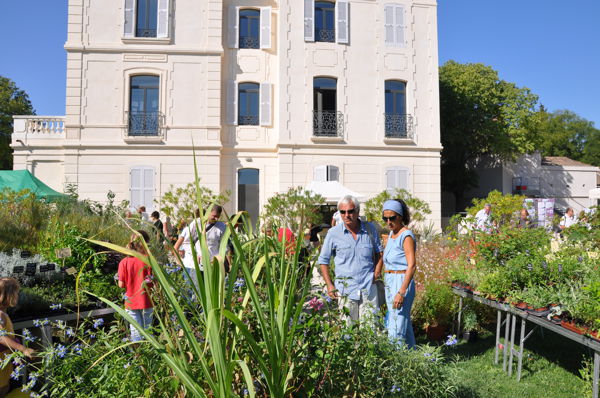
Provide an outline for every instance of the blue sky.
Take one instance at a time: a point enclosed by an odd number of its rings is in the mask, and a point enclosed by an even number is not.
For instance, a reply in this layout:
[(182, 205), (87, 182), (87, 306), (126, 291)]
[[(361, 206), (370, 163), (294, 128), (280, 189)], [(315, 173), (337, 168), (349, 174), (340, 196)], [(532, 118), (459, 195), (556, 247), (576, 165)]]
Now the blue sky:
[[(451, 59), (461, 62), (480, 62), (491, 66), (499, 72), (501, 78), (529, 88), (540, 97), (540, 102), (551, 110), (569, 109), (600, 126), (600, 0), (578, 0), (569, 2), (556, 0), (438, 0), (439, 59), (441, 64)], [(39, 115), (63, 115), (65, 107), (65, 53), (63, 47), (66, 38), (67, 0), (19, 0), (3, 1), (0, 10), (0, 37), (4, 37), (0, 59), (0, 75), (10, 78), (28, 93), (35, 109)]]

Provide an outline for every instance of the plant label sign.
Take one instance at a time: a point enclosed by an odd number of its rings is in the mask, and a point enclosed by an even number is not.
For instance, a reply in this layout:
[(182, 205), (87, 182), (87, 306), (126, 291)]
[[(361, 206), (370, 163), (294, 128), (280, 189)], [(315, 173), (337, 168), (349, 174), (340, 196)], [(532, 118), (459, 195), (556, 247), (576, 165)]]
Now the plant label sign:
[(73, 267), (68, 267), (70, 268), (66, 268), (65, 271), (68, 275), (75, 275), (73, 274), (77, 273), (77, 269)]
[(60, 259), (61, 258), (66, 258), (71, 257), (71, 249), (68, 247), (64, 248), (55, 250), (56, 257)]

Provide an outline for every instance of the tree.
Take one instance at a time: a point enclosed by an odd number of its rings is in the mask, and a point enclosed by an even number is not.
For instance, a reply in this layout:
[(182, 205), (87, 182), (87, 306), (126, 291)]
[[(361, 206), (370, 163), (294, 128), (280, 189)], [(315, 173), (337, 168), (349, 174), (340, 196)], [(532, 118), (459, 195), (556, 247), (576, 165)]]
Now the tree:
[(295, 233), (302, 231), (310, 224), (318, 224), (323, 222), (321, 213), (318, 211), (319, 205), (324, 204), (325, 200), (321, 195), (315, 194), (300, 187), (290, 188), (286, 193), (279, 193), (269, 198), (265, 205), (260, 217), (263, 224), (272, 227), (288, 227)]
[(458, 211), (462, 209), (464, 193), (467, 189), (477, 186), (478, 180), (476, 169), (478, 162), (488, 155), (498, 160), (514, 160), (520, 155), (535, 150), (539, 141), (539, 115), (535, 110), (538, 98), (526, 88), (519, 88), (513, 83), (501, 80), (495, 70), (483, 64), (460, 64), (454, 61), (449, 61), (440, 68), (440, 106), (442, 151), (441, 170), (443, 189), (454, 194)]
[(542, 138), (540, 148), (544, 156), (563, 156), (595, 165), (600, 167), (600, 130), (596, 129), (593, 123), (568, 110), (560, 110), (550, 113), (542, 109), (539, 113), (541, 121), (540, 132)]
[(366, 201), (364, 205), (364, 212), (368, 221), (372, 221), (381, 222), (383, 203), (390, 199), (401, 199), (406, 203), (409, 208), (411, 217), (411, 228), (415, 228), (416, 225), (424, 221), (426, 216), (432, 213), (429, 204), (425, 201), (413, 196), (411, 193), (404, 189), (397, 188), (394, 192), (391, 193), (387, 190), (383, 191)]
[(228, 191), (216, 195), (212, 190), (204, 186), (198, 185), (198, 191), (195, 183), (188, 183), (185, 187), (180, 187), (170, 186), (169, 191), (165, 192), (159, 202), (161, 211), (167, 216), (172, 218), (176, 222), (183, 220), (189, 221), (195, 217), (195, 212), (199, 202), (207, 206), (214, 201), (216, 204), (223, 205), (229, 201), (230, 192)]
[(13, 129), (13, 115), (28, 115), (35, 114), (28, 96), (26, 92), (19, 89), (13, 81), (7, 78), (0, 76), (0, 170), (12, 169), (13, 163), (12, 149), (10, 148), (11, 136)]

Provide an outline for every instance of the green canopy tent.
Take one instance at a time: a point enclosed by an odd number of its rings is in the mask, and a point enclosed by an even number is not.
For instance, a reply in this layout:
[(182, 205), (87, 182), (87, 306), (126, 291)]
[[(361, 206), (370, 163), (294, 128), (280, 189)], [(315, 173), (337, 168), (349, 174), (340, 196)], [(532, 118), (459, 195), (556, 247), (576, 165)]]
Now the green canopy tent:
[(0, 191), (8, 188), (14, 191), (18, 192), (25, 189), (32, 191), (35, 196), (46, 200), (52, 202), (58, 201), (62, 199), (68, 198), (68, 196), (54, 190), (45, 184), (40, 180), (34, 176), (27, 170), (0, 170)]

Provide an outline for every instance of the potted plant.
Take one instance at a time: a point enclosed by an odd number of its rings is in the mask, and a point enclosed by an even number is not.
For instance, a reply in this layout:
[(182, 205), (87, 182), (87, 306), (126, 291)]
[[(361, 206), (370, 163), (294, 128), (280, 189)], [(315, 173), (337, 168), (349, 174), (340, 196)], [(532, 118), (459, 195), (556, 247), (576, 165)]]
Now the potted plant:
[(417, 305), (415, 305), (415, 319), (420, 320), (424, 326), (429, 339), (433, 341), (440, 341), (446, 336), (446, 332), (452, 320), (454, 312), (454, 305), (455, 297), (449, 283), (438, 281), (430, 281), (425, 283), (423, 291), (420, 296)]
[(470, 343), (477, 341), (478, 333), (476, 328), (478, 324), (477, 316), (475, 312), (470, 310), (466, 310), (463, 315), (463, 325), (462, 338), (466, 341)]

